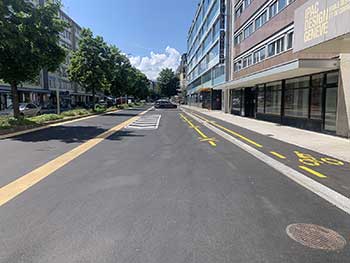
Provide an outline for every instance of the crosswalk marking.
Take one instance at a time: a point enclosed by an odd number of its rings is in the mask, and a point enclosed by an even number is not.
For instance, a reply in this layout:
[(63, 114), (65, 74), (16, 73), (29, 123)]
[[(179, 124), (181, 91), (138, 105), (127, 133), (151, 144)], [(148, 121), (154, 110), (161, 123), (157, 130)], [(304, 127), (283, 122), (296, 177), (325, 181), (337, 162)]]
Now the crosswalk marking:
[(126, 127), (126, 129), (139, 129), (150, 130), (154, 130), (158, 129), (161, 117), (161, 115), (147, 115), (140, 118)]

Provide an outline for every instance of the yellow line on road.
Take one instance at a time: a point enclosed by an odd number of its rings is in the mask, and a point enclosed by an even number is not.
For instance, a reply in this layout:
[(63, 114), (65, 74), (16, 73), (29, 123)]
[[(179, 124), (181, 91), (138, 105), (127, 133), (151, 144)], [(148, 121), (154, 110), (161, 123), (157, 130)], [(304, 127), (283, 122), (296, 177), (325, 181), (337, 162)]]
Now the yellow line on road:
[(305, 166), (300, 166), (298, 167), (305, 171), (311, 173), (311, 174), (316, 176), (320, 178), (326, 178), (328, 177), (316, 171)]
[(214, 147), (217, 146), (213, 139), (208, 137), (209, 136), (207, 136), (196, 126), (182, 114), (180, 114), (181, 118), (187, 123), (188, 123), (190, 127), (194, 129), (203, 139), (203, 140), (208, 141), (209, 144)]
[(264, 147), (260, 144), (242, 135), (227, 128), (218, 124), (214, 121), (211, 121), (197, 114), (192, 112), (192, 114), (205, 121), (210, 124), (215, 126), (237, 137), (259, 148), (263, 148)]
[(270, 153), (275, 156), (281, 159), (285, 159), (287, 158), (283, 155), (273, 151), (270, 152)]
[[(14, 198), (18, 196), (53, 173), (69, 163), (83, 154), (94, 147), (113, 134), (122, 129), (139, 118), (139, 116), (135, 116), (124, 122), (97, 136), (75, 148), (40, 167), (25, 175), (16, 180), (1, 188), (0, 189), (0, 206), (2, 206)], [(139, 114), (141, 115), (145, 114), (148, 110), (140, 114)]]

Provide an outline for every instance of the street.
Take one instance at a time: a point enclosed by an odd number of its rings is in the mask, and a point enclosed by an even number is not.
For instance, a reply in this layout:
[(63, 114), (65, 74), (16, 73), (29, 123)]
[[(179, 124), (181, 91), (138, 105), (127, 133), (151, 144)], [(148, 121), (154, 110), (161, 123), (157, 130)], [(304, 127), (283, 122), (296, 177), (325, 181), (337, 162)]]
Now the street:
[[(188, 110), (153, 109), (150, 105), (86, 118), (0, 141), (1, 174), (0, 179), (0, 263), (84, 262), (159, 263), (224, 263), (304, 263), (349, 262), (350, 215), (345, 211), (349, 205), (338, 200), (350, 198), (350, 164), (276, 140)], [(289, 177), (211, 129), (210, 125), (299, 173), (303, 176), (339, 194), (340, 198), (333, 202), (295, 179)], [(314, 224), (337, 232), (328, 240), (315, 236), (308, 246), (295, 241), (287, 230), (292, 224)], [(304, 241), (308, 240), (310, 232), (305, 231)], [(318, 245), (324, 249), (312, 247)]]

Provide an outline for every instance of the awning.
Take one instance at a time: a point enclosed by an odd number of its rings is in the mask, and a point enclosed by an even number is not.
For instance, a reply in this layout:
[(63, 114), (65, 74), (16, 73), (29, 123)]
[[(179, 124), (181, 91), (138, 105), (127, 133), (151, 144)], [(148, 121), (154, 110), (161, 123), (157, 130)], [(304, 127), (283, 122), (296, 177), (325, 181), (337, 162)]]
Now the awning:
[(216, 90), (225, 89), (243, 88), (246, 87), (252, 87), (256, 85), (276, 81), (291, 78), (314, 74), (323, 72), (333, 70), (339, 69), (339, 59), (300, 59), (291, 62), (249, 75), (239, 79), (224, 83), (213, 88)]

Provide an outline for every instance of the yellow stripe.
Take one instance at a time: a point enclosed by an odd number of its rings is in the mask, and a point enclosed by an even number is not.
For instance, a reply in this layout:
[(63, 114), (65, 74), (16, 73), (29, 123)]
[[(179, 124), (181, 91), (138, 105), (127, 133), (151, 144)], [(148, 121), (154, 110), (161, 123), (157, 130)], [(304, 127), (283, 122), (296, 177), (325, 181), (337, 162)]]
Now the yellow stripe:
[[(16, 180), (1, 188), (0, 189), (0, 206), (2, 206), (11, 200), (27, 190), (47, 177), (64, 166), (69, 163), (95, 146), (116, 132), (122, 129), (139, 118), (140, 117), (136, 116), (116, 126), (92, 139), (64, 154), (29, 173)], [(147, 112), (146, 110), (142, 115)]]
[(299, 166), (300, 168), (307, 172), (311, 173), (311, 174), (316, 176), (320, 178), (326, 178), (328, 177), (322, 174), (307, 167), (303, 166)]
[(214, 147), (217, 146), (215, 142), (211, 140), (209, 140), (211, 139), (207, 136), (196, 126), (182, 114), (179, 115), (184, 119), (184, 121), (188, 123), (190, 127), (194, 129), (204, 140), (208, 141), (209, 144)]
[(281, 159), (286, 159), (286, 157), (276, 152), (272, 151), (270, 153), (275, 156)]
[(211, 124), (239, 138), (259, 148), (263, 148), (264, 147), (260, 144), (240, 134), (229, 129), (225, 127), (220, 125), (213, 121), (211, 121), (197, 114), (193, 113), (192, 114), (194, 115), (210, 124)]

